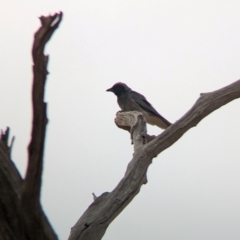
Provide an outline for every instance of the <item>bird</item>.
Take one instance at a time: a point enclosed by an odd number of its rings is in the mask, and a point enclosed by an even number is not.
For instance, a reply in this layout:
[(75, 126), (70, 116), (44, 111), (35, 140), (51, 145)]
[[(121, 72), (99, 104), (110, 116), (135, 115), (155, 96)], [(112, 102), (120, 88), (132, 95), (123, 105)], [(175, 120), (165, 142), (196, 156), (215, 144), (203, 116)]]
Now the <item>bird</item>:
[(117, 96), (117, 100), (118, 104), (122, 111), (138, 111), (142, 113), (147, 123), (151, 125), (155, 125), (162, 129), (166, 129), (167, 128), (171, 125), (171, 123), (159, 114), (155, 109), (147, 100), (143, 95), (135, 91), (134, 91), (124, 83), (120, 82), (114, 84), (111, 88), (110, 88), (105, 91), (112, 92)]

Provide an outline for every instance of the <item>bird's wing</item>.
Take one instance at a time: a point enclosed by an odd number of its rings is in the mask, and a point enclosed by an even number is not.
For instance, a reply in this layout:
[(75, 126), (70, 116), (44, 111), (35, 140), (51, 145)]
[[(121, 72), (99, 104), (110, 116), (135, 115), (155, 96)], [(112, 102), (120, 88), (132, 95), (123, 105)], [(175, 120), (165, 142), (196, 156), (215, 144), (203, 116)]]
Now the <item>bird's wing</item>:
[(144, 96), (134, 91), (132, 91), (128, 94), (130, 94), (130, 98), (140, 106), (144, 111), (153, 115), (159, 118), (168, 126), (172, 125), (171, 124), (171, 123), (159, 114), (154, 108), (147, 100)]

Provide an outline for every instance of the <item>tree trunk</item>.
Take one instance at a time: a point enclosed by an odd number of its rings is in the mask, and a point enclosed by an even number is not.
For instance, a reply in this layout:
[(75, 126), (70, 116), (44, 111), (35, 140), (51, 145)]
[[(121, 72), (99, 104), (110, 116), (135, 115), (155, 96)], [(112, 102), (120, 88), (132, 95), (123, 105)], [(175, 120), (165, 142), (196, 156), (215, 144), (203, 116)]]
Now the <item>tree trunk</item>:
[(47, 73), (47, 67), (48, 57), (43, 54), (45, 45), (48, 41), (60, 23), (62, 18), (62, 13), (46, 17), (40, 17), (41, 22), (41, 26), (35, 35), (32, 52), (33, 60), (33, 80), (32, 95), (33, 113), (32, 132), (31, 139), (28, 150), (28, 165), (26, 175), (24, 179), (22, 179), (12, 160), (10, 155), (11, 147), (8, 146), (9, 128), (7, 128), (6, 132), (1, 134), (0, 143), (0, 240), (23, 240), (27, 239), (36, 240), (56, 240), (57, 236), (50, 224), (42, 209), (40, 202), (41, 182), (43, 161), (44, 145), (47, 120), (46, 111), (46, 103), (43, 101), (44, 97), (44, 89)]

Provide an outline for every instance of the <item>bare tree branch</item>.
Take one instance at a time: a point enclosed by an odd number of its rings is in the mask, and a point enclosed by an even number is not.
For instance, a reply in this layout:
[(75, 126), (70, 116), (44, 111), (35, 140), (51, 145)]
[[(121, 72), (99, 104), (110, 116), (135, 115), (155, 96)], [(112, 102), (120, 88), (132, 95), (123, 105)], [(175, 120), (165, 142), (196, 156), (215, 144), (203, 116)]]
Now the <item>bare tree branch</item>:
[(33, 112), (32, 131), (31, 140), (28, 149), (28, 166), (25, 179), (22, 179), (17, 169), (11, 160), (10, 155), (14, 137), (9, 147), (8, 143), (9, 133), (9, 128), (4, 132), (0, 132), (0, 239), (9, 240), (24, 240), (28, 239), (41, 240), (56, 240), (57, 237), (42, 209), (40, 202), (41, 181), (42, 173), (44, 146), (47, 119), (46, 112), (46, 104), (44, 101), (44, 90), (47, 72), (47, 68), (48, 56), (44, 56), (44, 49), (47, 42), (59, 25), (62, 19), (62, 14), (61, 12), (52, 16), (40, 17), (41, 22), (41, 26), (35, 35), (32, 52), (33, 62), (33, 81), (32, 94)]
[[(42, 240), (56, 240), (57, 237), (42, 209), (40, 202), (41, 181), (43, 162), (44, 145), (47, 121), (46, 110), (46, 104), (44, 101), (44, 90), (46, 79), (48, 73), (47, 69), (48, 57), (44, 55), (44, 49), (46, 44), (59, 25), (62, 19), (62, 13), (46, 17), (40, 17), (42, 26), (36, 33), (32, 51), (33, 61), (33, 74), (34, 74), (32, 91), (33, 113), (32, 131), (31, 140), (28, 149), (28, 167), (26, 173), (25, 179), (22, 179), (10, 156), (12, 143), (8, 147), (9, 132), (9, 128), (0, 134), (0, 239), (14, 239), (23, 240), (27, 239)], [(104, 193), (98, 197), (93, 193), (94, 201), (83, 214), (72, 229), (68, 240), (100, 240), (110, 224), (118, 215), (132, 200), (138, 193), (142, 185), (147, 183), (146, 173), (153, 158), (176, 142), (181, 136), (191, 128), (195, 126), (205, 117), (217, 109), (235, 99), (240, 97), (240, 79), (230, 85), (216, 91), (209, 93), (202, 94), (191, 109), (180, 119), (157, 137), (147, 135), (146, 130), (146, 124), (141, 113), (137, 112), (125, 112), (117, 113), (115, 121), (117, 126), (130, 132), (134, 150), (133, 158), (128, 165), (125, 175), (113, 191)]]
[[(28, 166), (22, 189), (22, 205), (25, 211), (24, 218), (26, 225), (26, 229), (29, 239), (57, 239), (57, 237), (42, 209), (40, 202), (41, 180), (42, 176), (43, 158), (45, 137), (47, 120), (46, 111), (47, 104), (44, 101), (44, 96), (46, 77), (48, 73), (47, 69), (48, 57), (44, 55), (44, 49), (46, 44), (59, 25), (62, 19), (62, 12), (57, 13), (52, 16), (46, 16), (48, 17), (40, 16), (41, 26), (35, 35), (32, 52), (33, 62), (33, 79), (32, 96), (33, 112), (32, 129), (31, 140), (28, 149)], [(35, 230), (39, 228), (39, 232)]]
[[(11, 145), (9, 146), (8, 147), (8, 142), (10, 130), (8, 126), (5, 132), (2, 131), (1, 133), (0, 142), (0, 174), (6, 175), (7, 179), (12, 182), (13, 188), (18, 192), (18, 196), (20, 194), (20, 190), (22, 181), (22, 179), (14, 163), (11, 159), (11, 155), (10, 155), (12, 143), (14, 138), (12, 138)], [(0, 190), (2, 189), (1, 187)], [(1, 176), (0, 178), (1, 180)], [(0, 195), (1, 197), (1, 193)]]
[[(138, 119), (137, 115), (143, 115), (139, 112), (135, 111), (129, 112), (124, 112), (120, 111), (116, 113), (115, 124), (120, 128), (130, 132), (131, 136), (131, 140), (133, 140), (133, 130), (132, 126), (135, 126), (136, 122)], [(148, 143), (157, 137), (154, 135), (148, 135), (147, 132), (146, 125), (143, 130), (142, 137), (143, 135), (146, 139)]]
[(152, 152), (152, 154), (156, 156), (167, 148), (173, 144), (186, 132), (191, 128), (196, 126), (201, 120), (210, 114), (214, 111), (232, 101), (240, 97), (240, 80), (237, 81), (227, 86), (215, 91), (207, 93), (201, 94), (199, 98), (190, 110), (180, 119), (166, 130), (150, 143), (146, 146), (148, 151)]
[[(10, 148), (8, 145), (9, 131), (9, 127), (5, 132), (1, 132), (0, 143), (0, 224), (0, 239), (2, 239), (1, 236), (7, 236), (11, 235), (13, 240), (15, 236), (22, 236), (23, 230), (23, 226), (22, 219), (20, 214), (18, 214), (21, 210), (20, 199), (21, 187), (22, 179), (18, 171), (10, 157)], [(19, 240), (24, 239), (20, 237)], [(11, 220), (14, 219), (14, 221)]]
[[(127, 168), (125, 175), (113, 191), (104, 193), (92, 203), (80, 218), (72, 229), (68, 240), (100, 240), (104, 234), (109, 225), (117, 216), (132, 200), (139, 193), (142, 184), (146, 183), (146, 174), (149, 166), (152, 162), (153, 158), (176, 142), (181, 136), (191, 128), (195, 126), (205, 117), (217, 109), (237, 98), (240, 98), (240, 80), (239, 80), (221, 89), (210, 93), (202, 94), (191, 109), (180, 119), (161, 134), (150, 142), (139, 148), (136, 148), (132, 159)], [(115, 121), (118, 126), (126, 130), (132, 129), (129, 131), (135, 136), (142, 136), (142, 132), (135, 134), (135, 132), (138, 128), (133, 127), (131, 123), (134, 122), (141, 122), (141, 118), (140, 118), (132, 112), (127, 112), (123, 113), (118, 113)], [(132, 120), (133, 116), (135, 116), (135, 120)], [(135, 140), (133, 136), (133, 142)]]
[(33, 114), (31, 140), (28, 149), (28, 166), (24, 183), (23, 190), (23, 195), (31, 196), (31, 204), (35, 201), (39, 201), (40, 195), (41, 182), (43, 159), (44, 145), (47, 120), (46, 111), (47, 104), (44, 101), (44, 94), (47, 71), (48, 56), (44, 56), (44, 49), (47, 42), (50, 38), (59, 25), (61, 21), (62, 17), (62, 13), (61, 13), (46, 17), (41, 16), (40, 19), (42, 25), (37, 32), (36, 32), (32, 51), (33, 61), (33, 75), (34, 73), (32, 92)]

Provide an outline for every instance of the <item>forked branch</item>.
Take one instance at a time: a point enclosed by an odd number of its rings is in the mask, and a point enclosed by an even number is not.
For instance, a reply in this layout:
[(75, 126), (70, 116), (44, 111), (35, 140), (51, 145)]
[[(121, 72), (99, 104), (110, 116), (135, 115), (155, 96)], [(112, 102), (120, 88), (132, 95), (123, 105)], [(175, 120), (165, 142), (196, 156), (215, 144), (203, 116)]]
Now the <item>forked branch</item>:
[(41, 26), (35, 34), (32, 51), (33, 65), (33, 75), (32, 98), (33, 115), (31, 139), (28, 149), (28, 161), (27, 170), (22, 189), (22, 206), (25, 212), (24, 216), (25, 226), (27, 231), (28, 239), (48, 239), (55, 240), (57, 237), (42, 209), (40, 202), (41, 182), (42, 178), (43, 158), (47, 119), (46, 111), (47, 105), (44, 101), (45, 83), (48, 72), (47, 70), (48, 56), (44, 55), (44, 49), (47, 42), (48, 42), (52, 35), (58, 27), (62, 19), (62, 12), (49, 16), (40, 16)]
[(41, 240), (56, 240), (57, 237), (42, 209), (40, 202), (41, 180), (42, 175), (43, 157), (45, 136), (47, 120), (46, 111), (46, 104), (44, 101), (44, 90), (47, 73), (47, 68), (48, 56), (44, 56), (44, 49), (47, 42), (60, 24), (62, 17), (61, 12), (52, 16), (40, 17), (41, 22), (41, 26), (35, 35), (32, 52), (33, 62), (33, 76), (32, 97), (33, 115), (31, 140), (28, 149), (28, 165), (25, 178), (22, 179), (17, 169), (11, 160), (10, 155), (12, 143), (8, 147), (9, 129), (7, 128), (6, 132), (0, 134), (0, 239), (13, 239), (24, 240), (28, 239)]
[[(125, 175), (113, 191), (109, 193), (107, 192), (98, 197), (88, 208), (80, 218), (72, 229), (68, 240), (100, 240), (104, 234), (109, 225), (117, 216), (132, 200), (139, 193), (142, 184), (146, 183), (146, 174), (149, 166), (152, 162), (153, 158), (176, 142), (181, 136), (191, 128), (197, 125), (201, 120), (214, 111), (235, 99), (240, 97), (240, 80), (216, 91), (210, 93), (202, 94), (193, 106), (186, 114), (153, 140), (146, 144), (143, 142), (136, 148), (132, 159), (128, 165)], [(140, 139), (145, 133), (145, 126), (141, 123), (142, 119), (139, 115), (133, 112), (127, 112), (123, 113), (118, 113), (115, 122), (118, 127), (129, 131), (133, 137), (133, 142), (135, 145), (136, 137), (137, 135)], [(133, 127), (132, 122), (136, 122), (139, 123)], [(142, 129), (137, 128), (135, 126), (138, 126)]]

